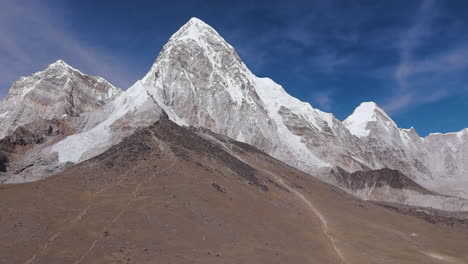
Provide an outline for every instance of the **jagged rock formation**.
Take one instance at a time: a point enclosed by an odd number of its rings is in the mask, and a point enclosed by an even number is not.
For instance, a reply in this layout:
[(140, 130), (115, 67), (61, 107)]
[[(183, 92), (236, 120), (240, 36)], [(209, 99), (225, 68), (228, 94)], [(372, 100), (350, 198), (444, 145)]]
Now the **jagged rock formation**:
[(441, 134), (431, 134), (424, 138), (420, 137), (414, 128), (408, 129), (400, 129), (395, 123), (385, 112), (374, 103), (362, 103), (349, 118), (343, 122), (347, 128), (363, 142), (368, 148), (368, 161), (372, 168), (390, 168), (400, 171), (428, 189), (447, 194), (468, 198), (468, 128), (457, 133)]
[(101, 107), (111, 100), (120, 93), (120, 89), (115, 87), (101, 77), (96, 77), (84, 74), (68, 65), (64, 62), (60, 60), (48, 66), (44, 71), (42, 71), (34, 74), (28, 77), (23, 77), (12, 85), (6, 98), (0, 102), (0, 139), (12, 132), (18, 127), (29, 123), (39, 119), (49, 120), (66, 116), (76, 117), (85, 112), (89, 112)]

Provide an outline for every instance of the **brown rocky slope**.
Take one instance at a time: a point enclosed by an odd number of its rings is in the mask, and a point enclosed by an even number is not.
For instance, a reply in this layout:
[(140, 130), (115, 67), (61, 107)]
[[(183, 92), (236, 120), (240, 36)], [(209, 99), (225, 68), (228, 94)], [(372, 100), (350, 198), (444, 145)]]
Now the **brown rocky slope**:
[(360, 201), (337, 189), (278, 161), (250, 146), (203, 130), (184, 128), (166, 120), (137, 132), (103, 154), (70, 168), (59, 174), (38, 182), (0, 186), (0, 234), (0, 263), (75, 263), (331, 263), (468, 263), (468, 230), (431, 223), (410, 215), (402, 214), (371, 203)]

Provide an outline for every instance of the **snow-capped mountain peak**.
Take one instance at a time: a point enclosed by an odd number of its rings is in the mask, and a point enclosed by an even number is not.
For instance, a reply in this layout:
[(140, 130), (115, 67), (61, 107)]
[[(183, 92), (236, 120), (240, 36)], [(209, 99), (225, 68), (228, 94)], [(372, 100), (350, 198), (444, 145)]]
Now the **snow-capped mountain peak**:
[[(219, 133), (253, 145), (286, 162), (307, 171), (319, 168), (330, 167), (331, 163), (349, 154), (340, 149), (340, 155), (332, 156), (326, 155), (326, 149), (331, 146), (339, 134), (348, 140), (352, 140), (349, 131), (332, 115), (312, 108), (309, 104), (292, 97), (279, 85), (267, 78), (259, 78), (252, 73), (242, 61), (233, 47), (229, 44), (211, 27), (199, 19), (193, 18), (171, 37), (148, 73), (142, 80), (143, 85), (173, 120), (180, 124), (205, 127)], [(355, 169), (363, 167), (347, 160), (345, 167)], [(312, 141), (313, 135), (320, 137), (323, 147), (315, 148), (319, 141)]]
[(175, 35), (184, 31), (188, 31), (189, 33), (193, 33), (193, 34), (189, 36), (196, 36), (196, 35), (201, 33), (205, 30), (211, 30), (215, 31), (212, 27), (200, 19), (195, 17), (192, 17), (185, 25), (174, 34)]
[(18, 127), (34, 121), (39, 118), (48, 120), (56, 118), (60, 118), (65, 115), (72, 116), (78, 116), (82, 113), (92, 111), (104, 105), (122, 91), (102, 78), (88, 75), (81, 72), (73, 68), (62, 60), (58, 60), (50, 65), (45, 69), (27, 77), (22, 77), (12, 85), (6, 98), (0, 102), (0, 120), (1, 124), (0, 131), (0, 139)]
[(350, 132), (356, 136), (361, 137), (367, 137), (371, 132), (369, 125), (370, 122), (379, 122), (381, 126), (390, 127), (393, 129), (397, 127), (396, 123), (387, 115), (383, 109), (378, 106), (375, 102), (362, 102), (354, 111), (344, 122), (345, 126), (349, 129)]
[[(200, 45), (206, 48), (212, 44), (221, 44), (226, 45), (232, 48), (220, 35), (215, 29), (201, 20), (195, 17), (193, 17), (185, 24), (175, 33), (171, 37), (166, 45), (170, 46), (174, 41), (191, 40), (195, 41)], [(219, 39), (222, 43), (213, 43), (211, 38)]]
[(53, 63), (52, 63), (46, 68), (53, 68), (62, 67), (71, 69), (76, 70), (76, 69), (71, 66), (64, 61), (60, 59), (59, 59)]

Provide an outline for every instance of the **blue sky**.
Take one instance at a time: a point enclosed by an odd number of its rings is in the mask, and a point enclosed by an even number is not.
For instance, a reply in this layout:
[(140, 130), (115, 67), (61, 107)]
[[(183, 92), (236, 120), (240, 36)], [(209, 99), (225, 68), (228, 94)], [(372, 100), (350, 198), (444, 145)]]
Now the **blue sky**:
[(0, 21), (0, 97), (5, 96), (11, 84), (21, 76), (27, 76), (46, 67), (51, 62), (61, 59), (86, 73), (102, 76), (121, 88), (125, 89), (145, 74), (170, 36), (192, 17), (198, 17), (215, 28), (237, 51), (243, 60), (256, 75), (269, 77), (281, 84), (292, 95), (310, 103), (315, 107), (334, 114), (342, 121), (363, 101), (374, 101), (384, 108), (401, 128), (414, 126), (422, 136), (432, 132), (448, 132), (457, 131), (468, 126), (468, 1), (438, 1), (434, 0), (390, 1), (367, 0), (359, 1), (336, 0), (308, 1), (158, 1), (113, 1), (1, 0)]

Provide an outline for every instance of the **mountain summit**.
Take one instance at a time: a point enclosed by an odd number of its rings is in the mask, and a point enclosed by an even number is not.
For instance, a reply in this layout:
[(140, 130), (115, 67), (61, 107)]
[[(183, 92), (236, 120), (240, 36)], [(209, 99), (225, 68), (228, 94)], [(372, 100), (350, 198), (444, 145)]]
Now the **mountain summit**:
[[(365, 170), (388, 168), (398, 170), (426, 188), (458, 196), (468, 197), (466, 193), (455, 191), (449, 181), (459, 182), (467, 172), (468, 155), (463, 154), (468, 140), (464, 137), (457, 137), (457, 143), (444, 136), (433, 136), (423, 139), (413, 129), (407, 130), (398, 128), (396, 124), (382, 109), (372, 102), (361, 104), (348, 119), (342, 122), (329, 113), (325, 113), (289, 95), (281, 86), (270, 79), (256, 77), (242, 61), (233, 47), (229, 44), (211, 27), (197, 18), (192, 18), (171, 36), (146, 75), (127, 90), (96, 110), (88, 113), (80, 125), (80, 131), (42, 150), (45, 157), (57, 157), (59, 165), (69, 162), (78, 163), (102, 153), (139, 128), (147, 126), (160, 119), (168, 118), (180, 125), (206, 128), (212, 131), (249, 144), (296, 168), (339, 186), (342, 179), (336, 175), (342, 169), (348, 173)], [(62, 88), (70, 84), (59, 73), (53, 77), (62, 81)], [(444, 148), (443, 158), (434, 153), (435, 148)], [(62, 68), (62, 61), (50, 68)], [(75, 109), (83, 103), (79, 101), (73, 104)], [(72, 114), (81, 111), (75, 110), (67, 112)]]
[(101, 107), (110, 101), (122, 91), (102, 78), (84, 74), (70, 66), (60, 59), (54, 63), (50, 64), (45, 70), (38, 72), (28, 77), (23, 77), (12, 85), (8, 94), (5, 99), (0, 102), (0, 138), (4, 137), (13, 131), (18, 127), (32, 122), (37, 119), (49, 119), (59, 118), (65, 115), (70, 116), (79, 116), (81, 113), (93, 111)]
[(345, 126), (349, 129), (352, 134), (360, 137), (364, 137), (369, 136), (370, 132), (367, 127), (370, 122), (381, 122), (385, 126), (391, 126), (396, 128), (397, 126), (393, 120), (374, 102), (364, 102), (354, 110), (353, 114), (348, 117), (344, 122)]

